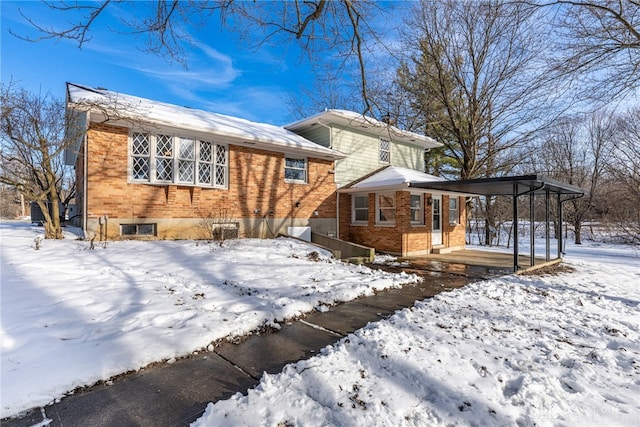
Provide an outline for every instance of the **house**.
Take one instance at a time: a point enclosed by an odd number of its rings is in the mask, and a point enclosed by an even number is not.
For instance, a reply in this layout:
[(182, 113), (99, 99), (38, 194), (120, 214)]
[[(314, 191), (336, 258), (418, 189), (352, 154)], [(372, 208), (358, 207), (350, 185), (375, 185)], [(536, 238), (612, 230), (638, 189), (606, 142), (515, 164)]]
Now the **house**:
[(272, 237), (278, 234), (288, 234), (292, 227), (305, 227), (314, 232), (373, 247), (377, 250), (405, 255), (428, 253), (446, 247), (464, 246), (464, 198), (459, 193), (410, 187), (411, 183), (437, 181), (442, 179), (423, 173), (425, 150), (439, 146), (435, 140), (350, 111), (330, 110), (282, 127), (274, 126), (164, 103), (101, 89), (68, 83), (67, 88), (67, 107), (71, 117), (70, 124), (86, 131), (65, 153), (67, 163), (76, 167), (78, 222), (88, 238), (109, 239), (172, 239), (209, 238), (215, 232), (230, 233), (242, 237)]
[(330, 110), (285, 126), (289, 129), (325, 147), (338, 150), (347, 156), (334, 162), (339, 198), (337, 202), (339, 219), (336, 236), (341, 239), (371, 247), (377, 250), (407, 256), (463, 248), (465, 244), (465, 201), (467, 194), (408, 187), (413, 183), (445, 181), (441, 178), (423, 173), (425, 151), (442, 145), (429, 137), (402, 130), (387, 123), (352, 112), (340, 110)]
[(344, 157), (340, 152), (314, 143), (284, 128), (167, 104), (109, 91), (67, 83), (67, 109), (73, 116), (71, 123), (86, 130), (82, 139), (75, 142), (65, 153), (66, 163), (75, 166), (79, 223), (88, 238), (109, 239), (132, 238), (171, 239), (207, 238), (216, 226), (234, 229), (239, 237), (270, 237), (287, 232), (288, 227), (307, 226), (320, 233), (335, 231), (336, 203), (333, 162)]

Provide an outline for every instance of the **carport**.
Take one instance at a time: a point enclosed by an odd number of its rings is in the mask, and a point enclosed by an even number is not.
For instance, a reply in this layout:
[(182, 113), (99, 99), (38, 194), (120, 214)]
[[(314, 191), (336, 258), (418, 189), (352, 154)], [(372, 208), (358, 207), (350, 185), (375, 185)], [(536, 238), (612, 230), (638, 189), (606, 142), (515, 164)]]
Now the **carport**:
[[(517, 224), (518, 216), (518, 198), (529, 196), (531, 237), (530, 250), (530, 263), (532, 268), (535, 264), (535, 213), (534, 204), (535, 196), (545, 196), (545, 239), (546, 247), (545, 258), (546, 262), (551, 262), (550, 233), (550, 213), (552, 200), (557, 206), (559, 226), (559, 230), (562, 230), (563, 215), (563, 203), (584, 196), (586, 190), (576, 186), (564, 183), (537, 174), (535, 175), (507, 176), (503, 177), (450, 181), (411, 182), (410, 187), (470, 194), (481, 196), (511, 196), (513, 205), (513, 222)], [(516, 273), (521, 267), (519, 262), (518, 233), (518, 226), (514, 229), (513, 268)], [(561, 260), (563, 253), (563, 246), (562, 231), (558, 235), (557, 257), (553, 260)]]

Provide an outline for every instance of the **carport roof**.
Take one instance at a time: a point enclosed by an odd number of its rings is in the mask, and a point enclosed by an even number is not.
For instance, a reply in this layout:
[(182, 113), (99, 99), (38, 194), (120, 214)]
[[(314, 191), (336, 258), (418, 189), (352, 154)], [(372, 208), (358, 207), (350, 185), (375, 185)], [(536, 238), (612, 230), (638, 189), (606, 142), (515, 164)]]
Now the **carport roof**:
[(534, 175), (508, 176), (502, 177), (473, 179), (469, 180), (445, 181), (415, 182), (410, 182), (410, 187), (429, 189), (489, 196), (507, 195), (512, 196), (533, 192), (535, 194), (544, 194), (547, 190), (551, 193), (556, 194), (581, 196), (587, 193), (587, 191), (579, 187), (573, 185), (567, 184), (536, 174)]

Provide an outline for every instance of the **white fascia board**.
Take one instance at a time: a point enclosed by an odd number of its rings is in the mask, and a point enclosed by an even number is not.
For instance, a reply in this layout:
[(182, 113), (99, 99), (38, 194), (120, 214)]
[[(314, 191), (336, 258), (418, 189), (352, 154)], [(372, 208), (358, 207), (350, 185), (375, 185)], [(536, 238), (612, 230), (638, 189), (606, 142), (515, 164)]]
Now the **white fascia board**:
[(347, 188), (343, 188), (336, 190), (340, 193), (345, 193), (349, 194), (358, 193), (376, 193), (396, 191), (408, 191), (412, 193), (418, 193), (438, 195), (446, 195), (458, 197), (458, 196), (467, 197), (478, 197), (478, 194), (462, 193), (450, 192), (438, 190), (433, 190), (426, 188), (422, 188), (410, 187), (409, 184), (400, 184), (402, 185), (364, 187), (354, 188), (353, 187)]
[(412, 145), (416, 145), (424, 149), (442, 147), (442, 144), (427, 136), (403, 130), (367, 116), (350, 111), (342, 110), (328, 110), (307, 118), (285, 125), (284, 128), (291, 130), (305, 130), (309, 129), (316, 124), (326, 125), (335, 124), (344, 125), (354, 129), (372, 133), (378, 136), (390, 138), (395, 141), (403, 142)]
[(402, 185), (382, 186), (361, 187), (353, 188), (354, 187), (346, 188), (342, 188), (337, 191), (343, 193), (377, 193), (381, 192), (402, 191), (407, 191), (411, 188), (406, 184), (400, 184)]

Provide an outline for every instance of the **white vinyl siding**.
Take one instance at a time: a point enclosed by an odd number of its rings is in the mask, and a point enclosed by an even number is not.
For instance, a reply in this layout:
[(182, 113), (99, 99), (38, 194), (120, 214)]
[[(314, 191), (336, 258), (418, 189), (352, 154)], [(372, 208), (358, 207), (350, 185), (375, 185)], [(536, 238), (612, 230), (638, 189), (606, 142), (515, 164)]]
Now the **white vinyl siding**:
[[(332, 139), (333, 148), (348, 156), (335, 162), (335, 175), (336, 183), (341, 187), (378, 169), (384, 165), (379, 162), (379, 143), (380, 137), (349, 129), (341, 128), (334, 125)], [(424, 169), (423, 148), (406, 144), (401, 144), (391, 140), (391, 165), (417, 170), (422, 172)]]
[(392, 165), (416, 170), (422, 172), (424, 171), (424, 149), (406, 144), (396, 142), (392, 142), (392, 154), (391, 163)]
[(307, 139), (325, 147), (330, 148), (331, 142), (330, 129), (322, 125), (317, 124), (310, 129), (309, 129), (302, 132), (298, 132), (300, 136), (302, 136)]

